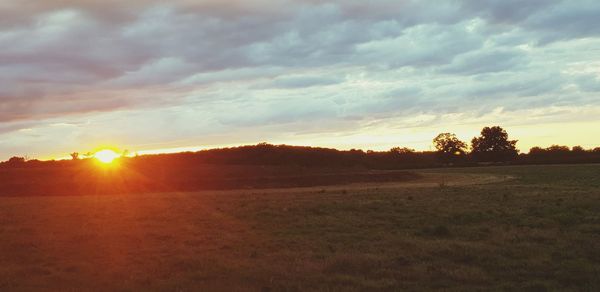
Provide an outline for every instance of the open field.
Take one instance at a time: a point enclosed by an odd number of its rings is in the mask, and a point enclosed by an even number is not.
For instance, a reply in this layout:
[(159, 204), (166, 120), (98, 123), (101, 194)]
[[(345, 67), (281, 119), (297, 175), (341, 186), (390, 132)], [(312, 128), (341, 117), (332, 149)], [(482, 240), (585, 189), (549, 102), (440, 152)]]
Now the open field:
[(374, 170), (362, 168), (314, 168), (295, 166), (218, 165), (204, 164), (188, 166), (171, 165), (166, 167), (138, 167), (124, 162), (109, 166), (99, 165), (93, 161), (76, 161), (76, 165), (65, 167), (32, 167), (0, 169), (0, 196), (39, 196), (133, 194), (179, 192), (185, 192), (205, 190), (215, 190), (285, 188), (336, 185), (354, 183), (366, 183), (403, 182), (412, 181), (422, 178), (418, 173), (399, 170)]
[(401, 182), (371, 182), (359, 184), (301, 188), (259, 190), (255, 189), (164, 193), (158, 194), (0, 197), (0, 291), (11, 291), (43, 289), (60, 290), (144, 291), (148, 290), (195, 291), (200, 289), (221, 290), (297, 291), (304, 290), (478, 290), (519, 290), (538, 291), (555, 290), (600, 291), (600, 165), (566, 165), (562, 166), (525, 166), (419, 170), (420, 178)]

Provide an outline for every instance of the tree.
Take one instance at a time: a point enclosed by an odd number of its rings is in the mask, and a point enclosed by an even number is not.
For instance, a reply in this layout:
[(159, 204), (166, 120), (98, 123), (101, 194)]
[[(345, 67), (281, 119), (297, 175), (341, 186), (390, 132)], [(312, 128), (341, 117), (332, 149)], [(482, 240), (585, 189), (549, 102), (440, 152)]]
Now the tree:
[(11, 157), (6, 163), (10, 166), (20, 166), (25, 164), (27, 160), (25, 157), (18, 157), (14, 156), (16, 157)]
[(475, 159), (479, 161), (498, 162), (513, 160), (517, 157), (518, 153), (516, 146), (517, 140), (508, 140), (508, 134), (504, 129), (498, 126), (494, 126), (492, 127), (485, 127), (482, 129), (480, 137), (474, 137), (471, 142), (472, 146), (472, 151), (471, 153)]
[(464, 142), (457, 138), (455, 134), (451, 133), (442, 133), (433, 139), (433, 143), (441, 160), (445, 162), (456, 162), (463, 158), (467, 151), (467, 146)]
[(410, 148), (404, 147), (394, 147), (390, 149), (390, 153), (399, 154), (399, 155), (404, 154), (414, 154), (415, 152), (415, 150)]
[(533, 146), (535, 147), (530, 148), (529, 153), (531, 155), (540, 155), (546, 152), (546, 150), (538, 146)]
[(72, 160), (78, 160), (80, 155), (79, 154), (78, 152), (74, 152), (69, 155), (72, 157)]
[(570, 152), (570, 150), (568, 146), (556, 145), (552, 145), (548, 147), (547, 146), (546, 151), (554, 153), (560, 153), (565, 154)]
[(585, 152), (585, 149), (581, 146), (574, 146), (571, 151), (574, 153), (578, 153), (580, 154)]

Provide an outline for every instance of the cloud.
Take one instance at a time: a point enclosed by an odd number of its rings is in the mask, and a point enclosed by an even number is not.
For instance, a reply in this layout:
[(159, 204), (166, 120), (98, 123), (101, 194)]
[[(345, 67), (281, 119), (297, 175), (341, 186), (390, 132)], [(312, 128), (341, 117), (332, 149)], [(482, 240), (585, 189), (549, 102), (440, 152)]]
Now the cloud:
[(484, 81), (478, 86), (474, 86), (467, 91), (470, 96), (480, 97), (495, 98), (506, 96), (517, 96), (522, 97), (542, 95), (549, 92), (553, 92), (559, 89), (562, 84), (561, 76), (555, 75), (535, 76), (532, 78), (516, 79), (502, 79), (502, 76), (495, 75)]
[(363, 58), (370, 64), (380, 64), (386, 67), (421, 66), (434, 66), (447, 64), (456, 56), (480, 48), (484, 42), (482, 36), (468, 30), (464, 24), (457, 24), (453, 26), (446, 26), (434, 24), (424, 24), (406, 29), (401, 35), (397, 37), (371, 41), (357, 46), (357, 54)]
[[(519, 110), (544, 111), (549, 107), (576, 107), (597, 106), (598, 74), (596, 63), (600, 56), (597, 48), (600, 44), (600, 4), (596, 1), (495, 0), (429, 1), (404, 0), (344, 1), (283, 0), (221, 1), (214, 0), (140, 1), (117, 1), (9, 0), (0, 2), (0, 131), (0, 153), (7, 153), (35, 140), (19, 130), (29, 128), (49, 142), (58, 132), (48, 124), (75, 120), (82, 126), (60, 130), (61, 134), (70, 131), (70, 143), (80, 144), (87, 139), (96, 141), (102, 135), (145, 145), (167, 140), (195, 143), (207, 136), (233, 143), (235, 138), (224, 138), (217, 131), (251, 139), (253, 135), (240, 133), (251, 128), (265, 137), (290, 137), (297, 133), (345, 133), (388, 129), (405, 125), (415, 126), (442, 123), (449, 116), (460, 115), (465, 123), (484, 117), (500, 107), (507, 116)], [(152, 135), (137, 128), (150, 127), (161, 135)], [(120, 124), (137, 125), (124, 128)]]
[(584, 91), (587, 92), (600, 92), (600, 80), (599, 76), (590, 74), (584, 74), (576, 77), (576, 82), (579, 88)]
[(532, 16), (546, 11), (554, 6), (558, 1), (534, 0), (527, 1), (511, 0), (500, 1), (494, 0), (467, 0), (462, 2), (462, 6), (467, 15), (477, 16), (492, 23), (512, 25), (522, 23)]
[(290, 76), (278, 77), (273, 80), (270, 85), (275, 88), (296, 89), (317, 86), (321, 86), (334, 85), (343, 82), (343, 78), (327, 76)]
[(600, 36), (600, 19), (597, 17), (600, 12), (600, 6), (597, 1), (583, 0), (585, 1), (563, 1), (556, 5), (533, 15), (524, 23), (524, 27), (533, 30), (540, 31), (539, 42), (543, 44), (555, 41)]
[(502, 49), (494, 49), (492, 50), (482, 50), (461, 55), (455, 58), (451, 64), (441, 67), (440, 72), (444, 73), (457, 74), (473, 75), (477, 74), (498, 72), (512, 70), (522, 67), (528, 63), (528, 60), (526, 54), (520, 50), (510, 49), (512, 50)]

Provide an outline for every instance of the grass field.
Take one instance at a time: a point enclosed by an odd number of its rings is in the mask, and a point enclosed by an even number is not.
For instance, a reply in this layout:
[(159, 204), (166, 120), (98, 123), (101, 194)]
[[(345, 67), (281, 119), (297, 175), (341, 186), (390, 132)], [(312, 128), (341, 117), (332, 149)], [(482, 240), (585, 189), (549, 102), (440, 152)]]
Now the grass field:
[(600, 165), (566, 165), (465, 168), (420, 170), (423, 179), (401, 183), (375, 183), (307, 188), (126, 195), (87, 196), (0, 197), (0, 291), (39, 290), (164, 291), (237, 290), (280, 291), (327, 290), (451, 290), (600, 291)]

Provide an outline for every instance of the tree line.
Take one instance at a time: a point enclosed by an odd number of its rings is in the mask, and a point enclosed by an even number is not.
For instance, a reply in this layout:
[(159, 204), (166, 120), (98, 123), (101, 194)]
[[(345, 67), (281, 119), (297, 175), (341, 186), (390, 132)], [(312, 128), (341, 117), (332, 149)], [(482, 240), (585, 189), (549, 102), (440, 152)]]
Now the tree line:
[[(122, 157), (121, 161), (132, 167), (143, 168), (193, 167), (200, 164), (221, 165), (268, 165), (314, 167), (347, 168), (356, 167), (381, 169), (421, 168), (447, 166), (472, 166), (484, 164), (533, 164), (556, 163), (583, 163), (600, 162), (600, 147), (592, 149), (584, 149), (578, 146), (572, 148), (554, 145), (546, 148), (534, 147), (527, 154), (519, 152), (516, 146), (518, 140), (510, 140), (507, 132), (499, 126), (483, 127), (479, 136), (473, 138), (469, 145), (452, 133), (441, 133), (432, 140), (436, 151), (418, 151), (404, 147), (395, 147), (387, 151), (340, 150), (327, 148), (283, 145), (275, 145), (264, 143), (253, 145), (169, 154), (146, 155), (135, 157)], [(72, 166), (92, 160), (91, 155), (80, 155), (72, 153), (72, 160), (58, 161), (49, 161), (29, 160), (23, 157), (14, 157), (0, 164), (1, 168), (27, 167)]]
[(464, 142), (457, 138), (455, 134), (449, 133), (440, 133), (433, 141), (439, 161), (448, 164), (462, 164), (503, 163), (526, 164), (569, 163), (585, 163), (600, 162), (600, 147), (587, 150), (580, 146), (574, 146), (572, 149), (567, 146), (553, 145), (547, 148), (535, 147), (531, 148), (528, 153), (520, 153), (516, 146), (518, 140), (510, 140), (506, 131), (498, 125), (491, 127), (484, 127), (479, 136), (472, 139), (470, 147)]

